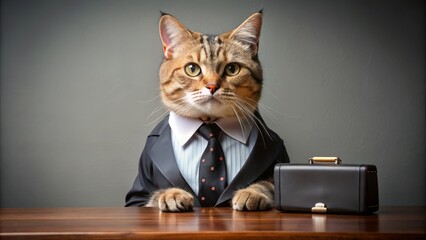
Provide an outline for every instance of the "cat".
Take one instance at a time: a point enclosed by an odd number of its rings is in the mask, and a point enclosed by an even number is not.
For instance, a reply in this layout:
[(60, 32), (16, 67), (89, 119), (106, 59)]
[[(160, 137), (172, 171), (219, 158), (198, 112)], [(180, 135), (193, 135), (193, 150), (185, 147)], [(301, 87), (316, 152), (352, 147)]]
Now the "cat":
[[(209, 35), (187, 29), (180, 21), (170, 14), (162, 13), (159, 23), (160, 36), (163, 47), (164, 56), (159, 72), (161, 98), (163, 103), (170, 112), (169, 116), (160, 123), (149, 136), (140, 160), (139, 171), (132, 188), (126, 196), (126, 206), (135, 206), (158, 207), (161, 211), (178, 212), (191, 211), (194, 206), (201, 206), (197, 193), (197, 173), (201, 147), (192, 142), (198, 136), (194, 132), (184, 144), (178, 144), (179, 139), (187, 133), (179, 129), (181, 124), (197, 122), (208, 123), (216, 122), (221, 127), (228, 124), (235, 125), (230, 129), (236, 129), (242, 139), (233, 139), (232, 135), (224, 137), (231, 147), (224, 147), (229, 173), (228, 185), (216, 205), (218, 207), (231, 205), (233, 209), (253, 211), (272, 209), (274, 197), (273, 168), (277, 162), (289, 162), (289, 158), (282, 139), (266, 126), (259, 113), (258, 106), (262, 91), (263, 78), (261, 65), (258, 56), (259, 42), (263, 13), (261, 11), (253, 14), (234, 30), (218, 35)], [(194, 144), (188, 154), (198, 151), (198, 155), (194, 157), (183, 152), (190, 144)], [(223, 128), (223, 135), (229, 133)]]

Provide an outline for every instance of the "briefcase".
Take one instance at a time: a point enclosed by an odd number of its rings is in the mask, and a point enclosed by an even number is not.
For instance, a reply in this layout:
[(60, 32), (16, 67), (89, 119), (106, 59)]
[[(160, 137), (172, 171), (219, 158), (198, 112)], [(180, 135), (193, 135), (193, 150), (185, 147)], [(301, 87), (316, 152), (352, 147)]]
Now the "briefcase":
[(275, 205), (276, 209), (287, 212), (305, 212), (322, 213), (365, 214), (374, 212), (379, 209), (378, 192), (377, 169), (375, 165), (357, 165), (341, 164), (341, 160), (336, 157), (315, 157), (310, 159), (309, 164), (289, 164), (281, 163), (276, 165), (274, 170), (275, 192)]

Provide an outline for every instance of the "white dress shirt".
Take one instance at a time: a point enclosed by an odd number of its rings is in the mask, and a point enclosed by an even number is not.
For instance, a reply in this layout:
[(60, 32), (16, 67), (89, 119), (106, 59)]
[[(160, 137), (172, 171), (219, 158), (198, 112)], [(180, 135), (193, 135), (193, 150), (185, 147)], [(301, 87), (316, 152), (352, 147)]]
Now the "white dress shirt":
[[(200, 119), (189, 118), (178, 115), (174, 112), (170, 112), (169, 123), (171, 130), (171, 135), (173, 149), (179, 170), (186, 181), (196, 194), (198, 194), (199, 174), (199, 167), (201, 156), (209, 142), (196, 132), (203, 123)], [(219, 140), (224, 153), (227, 170), (227, 180), (229, 184), (243, 166), (250, 154), (256, 141), (258, 135), (258, 131), (251, 121), (244, 121), (244, 127), (241, 127), (237, 118), (221, 118), (214, 122), (223, 130), (219, 136)]]

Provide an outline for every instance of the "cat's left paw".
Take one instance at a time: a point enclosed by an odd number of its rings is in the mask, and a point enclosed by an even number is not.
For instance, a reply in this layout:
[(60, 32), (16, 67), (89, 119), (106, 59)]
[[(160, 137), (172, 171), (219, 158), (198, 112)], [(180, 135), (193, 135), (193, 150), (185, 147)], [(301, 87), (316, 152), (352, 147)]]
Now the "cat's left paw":
[[(248, 187), (237, 191), (232, 199), (232, 207), (234, 210), (245, 211), (262, 211), (271, 209), (273, 204), (273, 184), (266, 182), (262, 182), (251, 185)], [(272, 185), (272, 191), (270, 190)]]

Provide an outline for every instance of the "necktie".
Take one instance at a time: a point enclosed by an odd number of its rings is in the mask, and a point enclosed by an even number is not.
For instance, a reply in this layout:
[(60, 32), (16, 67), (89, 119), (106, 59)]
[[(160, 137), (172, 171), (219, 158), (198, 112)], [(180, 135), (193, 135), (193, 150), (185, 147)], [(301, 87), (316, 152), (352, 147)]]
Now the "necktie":
[(208, 140), (208, 144), (201, 157), (199, 172), (199, 191), (198, 196), (202, 206), (205, 207), (213, 207), (226, 186), (226, 166), (223, 151), (218, 140), (218, 136), (221, 130), (216, 124), (203, 124), (198, 130), (201, 136)]

